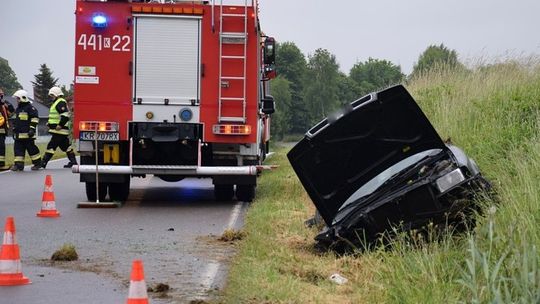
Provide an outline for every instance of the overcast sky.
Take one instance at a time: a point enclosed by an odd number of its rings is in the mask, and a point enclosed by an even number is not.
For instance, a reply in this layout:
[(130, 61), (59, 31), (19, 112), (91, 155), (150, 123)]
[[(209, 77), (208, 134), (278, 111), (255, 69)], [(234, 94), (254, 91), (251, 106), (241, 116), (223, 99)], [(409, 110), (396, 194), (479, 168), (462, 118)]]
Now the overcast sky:
[[(540, 0), (455, 0), (451, 1), (433, 0), (380, 0), (364, 1), (292, 0), (260, 0), (261, 24), (267, 35), (274, 36), (279, 42), (292, 41), (308, 56), (318, 48), (325, 48), (335, 55), (342, 71), (347, 73), (355, 63), (365, 61), (370, 57), (389, 60), (401, 66), (403, 73), (410, 73), (420, 54), (431, 44), (444, 44), (448, 47), (456, 50), (462, 60), (516, 57), (540, 54)], [(31, 83), (41, 64), (46, 63), (63, 86), (72, 83), (74, 66), (74, 20), (75, 0), (0, 0), (0, 56), (8, 60), (20, 83), (31, 93)]]

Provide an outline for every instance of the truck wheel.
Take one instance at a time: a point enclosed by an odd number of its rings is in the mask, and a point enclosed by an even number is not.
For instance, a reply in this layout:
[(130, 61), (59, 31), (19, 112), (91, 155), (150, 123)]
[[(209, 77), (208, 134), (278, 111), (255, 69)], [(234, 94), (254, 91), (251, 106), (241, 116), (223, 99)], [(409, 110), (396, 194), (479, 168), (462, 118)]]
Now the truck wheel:
[(255, 185), (237, 185), (236, 188), (236, 196), (239, 201), (248, 202), (254, 201), (253, 200), (255, 196)]
[[(95, 202), (97, 197), (96, 196), (96, 183), (94, 182), (87, 182), (85, 183), (86, 189), (86, 193), (88, 201), (93, 202)], [(103, 183), (99, 183), (99, 199), (100, 201), (104, 201), (106, 197), (107, 193), (107, 184)]]
[(234, 185), (214, 185), (214, 191), (215, 199), (218, 201), (230, 201), (233, 199), (234, 193)]
[(130, 178), (127, 178), (125, 182), (119, 183), (110, 183), (109, 186), (109, 195), (111, 200), (114, 201), (119, 201), (124, 202), (128, 199), (130, 190)]

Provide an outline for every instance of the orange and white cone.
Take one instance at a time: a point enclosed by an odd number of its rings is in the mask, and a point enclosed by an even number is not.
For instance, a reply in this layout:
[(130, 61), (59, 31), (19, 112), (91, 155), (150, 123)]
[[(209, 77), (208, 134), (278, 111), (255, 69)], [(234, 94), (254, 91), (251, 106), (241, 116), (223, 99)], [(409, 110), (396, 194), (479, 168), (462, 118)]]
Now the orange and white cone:
[(15, 226), (13, 217), (8, 217), (6, 221), (2, 247), (0, 251), (0, 286), (8, 286), (29, 284), (30, 280), (26, 277), (23, 276), (19, 250), (15, 235)]
[(36, 213), (38, 217), (57, 217), (61, 215), (57, 210), (55, 204), (55, 196), (53, 191), (52, 180), (51, 175), (47, 175), (45, 180), (45, 184), (43, 193), (42, 198), (42, 206), (40, 212)]
[(127, 302), (127, 304), (145, 304), (149, 303), (148, 300), (147, 289), (146, 284), (144, 279), (144, 275), (143, 264), (141, 260), (134, 260), (132, 266), (132, 270), (130, 280), (129, 292)]

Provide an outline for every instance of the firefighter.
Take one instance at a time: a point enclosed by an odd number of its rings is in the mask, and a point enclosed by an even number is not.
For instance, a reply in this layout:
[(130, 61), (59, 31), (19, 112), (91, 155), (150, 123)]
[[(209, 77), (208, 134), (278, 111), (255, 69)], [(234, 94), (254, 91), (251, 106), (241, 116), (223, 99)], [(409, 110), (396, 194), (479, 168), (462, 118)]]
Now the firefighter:
[(58, 87), (52, 87), (49, 91), (49, 96), (54, 100), (50, 109), (48, 122), (49, 132), (52, 136), (47, 146), (47, 149), (43, 157), (42, 167), (46, 168), (48, 162), (54, 154), (57, 148), (59, 148), (66, 153), (69, 161), (63, 168), (70, 168), (74, 165), (77, 165), (77, 161), (70, 141), (69, 135), (70, 133), (68, 125), (70, 118), (70, 112), (66, 101), (63, 97), (63, 91)]
[(6, 162), (5, 153), (5, 139), (8, 134), (9, 126), (9, 118), (14, 111), (14, 107), (6, 100), (4, 100), (4, 92), (0, 87), (0, 171), (4, 171), (9, 169), (10, 167), (6, 165), (5, 160)]
[(41, 160), (39, 148), (35, 144), (36, 128), (39, 122), (38, 113), (37, 109), (32, 105), (27, 95), (27, 92), (23, 90), (18, 90), (12, 95), (17, 99), (18, 103), (15, 113), (15, 117), (13, 125), (13, 137), (15, 141), (14, 146), (14, 164), (11, 168), (12, 171), (24, 171), (24, 164), (25, 152), (27, 151), (33, 163), (32, 170), (39, 170), (41, 167)]

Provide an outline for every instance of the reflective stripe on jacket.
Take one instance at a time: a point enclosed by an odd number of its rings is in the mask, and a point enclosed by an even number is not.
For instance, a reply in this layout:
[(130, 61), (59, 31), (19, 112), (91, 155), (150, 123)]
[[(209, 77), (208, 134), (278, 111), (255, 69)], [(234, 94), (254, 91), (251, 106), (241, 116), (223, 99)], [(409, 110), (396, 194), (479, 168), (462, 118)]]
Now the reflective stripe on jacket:
[[(13, 127), (14, 137), (17, 139), (25, 139), (29, 138), (28, 133), (32, 128), (35, 134), (36, 128), (39, 122), (38, 112), (36, 108), (29, 103), (19, 103), (19, 104), (15, 112), (15, 118), (13, 122)], [(35, 136), (31, 138), (35, 138)]]

